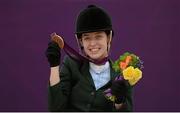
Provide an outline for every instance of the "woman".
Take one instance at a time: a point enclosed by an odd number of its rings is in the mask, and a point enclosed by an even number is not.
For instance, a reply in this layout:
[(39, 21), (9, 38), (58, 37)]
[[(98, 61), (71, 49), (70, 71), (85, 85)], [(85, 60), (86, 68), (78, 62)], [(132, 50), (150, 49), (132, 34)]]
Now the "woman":
[[(77, 60), (72, 57), (67, 56), (64, 59), (60, 67), (60, 59), (61, 53), (57, 43), (52, 41), (50, 42), (46, 51), (46, 55), (48, 59), (50, 66), (50, 70), (49, 95), (48, 94), (49, 100), (49, 110), (52, 111), (132, 111), (132, 99), (131, 86), (125, 81), (115, 81), (114, 79), (119, 75), (113, 71), (112, 67), (111, 62), (108, 56), (112, 39), (113, 33), (111, 20), (109, 16), (103, 9), (98, 7), (94, 5), (89, 5), (86, 9), (82, 10), (78, 16), (76, 24), (76, 38), (82, 54), (84, 55), (87, 60)], [(113, 95), (117, 97), (114, 103), (110, 101), (104, 96), (104, 91), (109, 88), (111, 88)]]

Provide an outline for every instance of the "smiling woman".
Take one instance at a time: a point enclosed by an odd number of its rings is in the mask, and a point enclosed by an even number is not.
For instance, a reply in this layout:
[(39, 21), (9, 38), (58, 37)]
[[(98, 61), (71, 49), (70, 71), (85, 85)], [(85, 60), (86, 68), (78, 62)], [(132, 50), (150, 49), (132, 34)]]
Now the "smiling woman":
[[(96, 64), (101, 64), (105, 62), (106, 60), (107, 62), (109, 52), (110, 50), (111, 42), (113, 34), (112, 30), (97, 30), (97, 32), (93, 32), (77, 33), (76, 36), (78, 44), (80, 47), (81, 53), (83, 53), (87, 58), (88, 59), (92, 62)], [(92, 54), (93, 53), (98, 50), (102, 50), (105, 49), (104, 54), (105, 55), (99, 58), (96, 58), (90, 57), (87, 50), (90, 50)], [(92, 46), (88, 49), (89, 48), (83, 48), (88, 45)], [(98, 45), (102, 45), (102, 47), (98, 47), (96, 46)], [(95, 45), (96, 47), (94, 47)]]
[(107, 35), (104, 31), (100, 31), (98, 32), (84, 33), (83, 32), (82, 37), (80, 41), (85, 53), (86, 53), (86, 55), (92, 59), (98, 60), (102, 60), (104, 58), (108, 56), (108, 44), (110, 44), (109, 40), (110, 41), (111, 40), (110, 37), (111, 39), (110, 35)]
[[(115, 84), (114, 80), (119, 74), (114, 71), (112, 67), (112, 63), (108, 55), (109, 55), (110, 48), (112, 36), (112, 25), (110, 17), (103, 9), (98, 7), (94, 5), (89, 5), (86, 9), (82, 10), (78, 16), (77, 20), (76, 29), (76, 38), (82, 54), (86, 56), (87, 60), (80, 60), (78, 61), (73, 59), (70, 55), (64, 58), (62, 65), (60, 67), (60, 60), (61, 54), (60, 49), (62, 47), (57, 45), (62, 42), (55, 40), (50, 42), (46, 51), (46, 55), (48, 59), (51, 69), (50, 77), (49, 94), (49, 110), (52, 111), (132, 111), (132, 96), (131, 91), (132, 87), (125, 81), (118, 83), (117, 81)], [(112, 92), (118, 99), (113, 102), (108, 100), (105, 96), (104, 91), (108, 89), (108, 88), (112, 88)], [(64, 41), (64, 48), (66, 49), (67, 45)], [(97, 62), (91, 62), (95, 60)], [(100, 63), (100, 61), (104, 61)], [(78, 54), (75, 55), (78, 56)]]

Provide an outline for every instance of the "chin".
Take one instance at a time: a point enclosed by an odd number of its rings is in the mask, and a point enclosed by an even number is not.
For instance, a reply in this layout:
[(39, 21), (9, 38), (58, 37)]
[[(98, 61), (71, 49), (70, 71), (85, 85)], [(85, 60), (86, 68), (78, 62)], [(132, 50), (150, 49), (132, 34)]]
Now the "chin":
[(95, 60), (99, 60), (102, 59), (101, 56), (97, 55), (89, 55), (91, 59)]

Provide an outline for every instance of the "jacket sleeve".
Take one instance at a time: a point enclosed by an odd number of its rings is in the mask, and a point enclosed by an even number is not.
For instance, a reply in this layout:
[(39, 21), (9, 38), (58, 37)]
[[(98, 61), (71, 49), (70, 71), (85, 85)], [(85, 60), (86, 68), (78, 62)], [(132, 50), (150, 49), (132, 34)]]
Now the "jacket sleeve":
[(128, 94), (124, 103), (123, 104), (122, 110), (120, 111), (123, 111), (128, 112), (126, 111), (132, 112), (133, 110), (133, 95), (132, 94), (133, 88), (134, 87), (130, 86), (128, 92)]
[(63, 62), (60, 69), (60, 82), (53, 86), (48, 85), (48, 107), (49, 111), (66, 111), (68, 106), (68, 98), (70, 94), (71, 90), (71, 75), (68, 62), (69, 63), (67, 58), (66, 57), (63, 61)]

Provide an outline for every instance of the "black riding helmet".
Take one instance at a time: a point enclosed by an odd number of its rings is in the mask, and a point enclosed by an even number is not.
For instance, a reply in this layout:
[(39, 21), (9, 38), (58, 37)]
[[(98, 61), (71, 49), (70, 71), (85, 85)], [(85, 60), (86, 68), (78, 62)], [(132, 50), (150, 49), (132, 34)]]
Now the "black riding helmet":
[(98, 7), (94, 5), (89, 5), (86, 9), (82, 10), (77, 18), (76, 25), (76, 30), (77, 38), (81, 38), (82, 33), (92, 32), (99, 31), (105, 31), (106, 33), (109, 32), (108, 35), (112, 29), (112, 25), (110, 16), (101, 8)]

